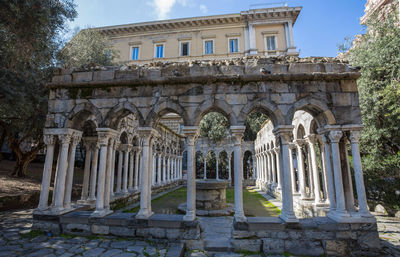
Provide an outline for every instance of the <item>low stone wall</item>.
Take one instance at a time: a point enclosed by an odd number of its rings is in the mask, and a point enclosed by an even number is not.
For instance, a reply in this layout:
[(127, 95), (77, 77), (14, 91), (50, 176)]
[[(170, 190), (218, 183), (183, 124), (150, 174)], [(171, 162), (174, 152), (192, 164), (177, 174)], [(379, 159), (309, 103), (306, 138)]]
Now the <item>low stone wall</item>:
[(262, 251), (265, 255), (276, 254), (282, 254), (286, 252), (297, 255), (319, 256), (324, 254), (330, 256), (379, 256), (380, 242), (376, 223), (338, 223), (326, 217), (315, 218), (311, 219), (302, 219), (297, 223), (286, 223), (279, 218), (273, 217), (249, 217), (247, 223), (234, 223), (233, 238), (232, 242), (233, 246), (236, 251), (251, 251), (255, 252)]

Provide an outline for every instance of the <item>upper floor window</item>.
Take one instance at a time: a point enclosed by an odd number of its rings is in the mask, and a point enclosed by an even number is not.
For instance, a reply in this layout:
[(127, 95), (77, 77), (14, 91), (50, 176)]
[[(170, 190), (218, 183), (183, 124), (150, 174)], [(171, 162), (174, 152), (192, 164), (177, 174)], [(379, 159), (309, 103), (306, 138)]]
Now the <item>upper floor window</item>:
[(212, 40), (208, 40), (204, 41), (204, 53), (207, 54), (213, 54), (214, 52), (214, 41)]
[(236, 38), (233, 38), (229, 39), (229, 52), (231, 53), (235, 53), (239, 52), (239, 40)]
[(155, 57), (158, 58), (163, 58), (164, 56), (164, 44), (156, 44), (155, 47)]
[(269, 51), (275, 51), (276, 49), (276, 36), (268, 36), (266, 37), (267, 49)]
[(190, 54), (190, 43), (188, 42), (181, 42), (180, 45), (180, 56), (189, 56)]
[(136, 47), (132, 47), (132, 60), (138, 60), (139, 58), (139, 47), (135, 46)]

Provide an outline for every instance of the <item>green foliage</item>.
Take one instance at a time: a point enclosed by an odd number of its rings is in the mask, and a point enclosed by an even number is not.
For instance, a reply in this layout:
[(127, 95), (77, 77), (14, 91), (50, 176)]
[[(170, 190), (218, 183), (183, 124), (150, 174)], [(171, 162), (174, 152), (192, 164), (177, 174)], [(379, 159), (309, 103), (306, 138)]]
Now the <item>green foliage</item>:
[(371, 200), (389, 203), (399, 202), (400, 198), (394, 191), (399, 190), (400, 158), (400, 46), (400, 31), (398, 15), (398, 10), (393, 9), (387, 17), (371, 17), (367, 22), (368, 29), (367, 33), (357, 40), (356, 44), (349, 50), (347, 57), (352, 65), (360, 67), (362, 76), (358, 81), (358, 86), (360, 97), (360, 105), (363, 117), (364, 128), (361, 139), (362, 160), (366, 178), (367, 190)]
[(247, 141), (254, 141), (256, 138), (258, 133), (268, 118), (265, 114), (258, 112), (252, 112), (246, 117), (245, 124), (246, 128), (244, 136), (244, 140)]
[(227, 130), (229, 129), (229, 123), (227, 118), (221, 114), (216, 112), (210, 112), (204, 116), (199, 125), (200, 133), (200, 137), (207, 137), (214, 142), (216, 142), (220, 141), (225, 138), (227, 134)]
[(75, 6), (72, 0), (16, 0), (10, 1), (0, 0), (0, 126), (6, 134), (8, 144), (18, 159), (13, 175), (24, 176), (27, 164), (31, 161), (43, 146), (42, 133), (47, 111), (47, 92), (45, 84), (51, 77), (55, 54), (61, 43), (59, 35), (64, 29), (66, 22), (73, 19), (76, 15)]
[(99, 65), (103, 66), (112, 65), (114, 59), (118, 57), (118, 51), (109, 43), (109, 39), (94, 29), (90, 28), (79, 31), (72, 39), (71, 39), (57, 55), (59, 60), (63, 66), (67, 68), (76, 67), (81, 67), (87, 65)]

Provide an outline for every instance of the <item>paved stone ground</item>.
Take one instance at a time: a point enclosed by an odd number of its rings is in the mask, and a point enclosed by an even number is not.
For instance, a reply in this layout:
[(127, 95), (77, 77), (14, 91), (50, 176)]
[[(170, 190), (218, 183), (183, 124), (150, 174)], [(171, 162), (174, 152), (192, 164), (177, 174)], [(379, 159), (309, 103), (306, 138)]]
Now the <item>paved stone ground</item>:
[[(158, 243), (120, 238), (110, 237), (79, 237), (38, 235), (30, 232), (32, 221), (32, 209), (7, 212), (0, 212), (0, 256), (66, 256), (165, 256), (176, 257), (180, 255), (178, 253), (181, 249), (181, 245), (177, 244)], [(205, 247), (207, 251), (198, 251), (186, 252), (185, 256), (196, 257), (203, 257), (207, 256), (218, 257), (261, 257), (261, 254), (243, 253), (237, 253), (227, 252), (233, 249), (228, 239), (231, 233), (232, 217), (218, 217), (214, 218), (199, 218), (202, 229), (203, 229), (202, 236), (205, 242)], [(376, 215), (378, 222), (378, 227), (383, 247), (381, 256), (387, 257), (400, 256), (400, 220), (396, 218), (384, 216)]]

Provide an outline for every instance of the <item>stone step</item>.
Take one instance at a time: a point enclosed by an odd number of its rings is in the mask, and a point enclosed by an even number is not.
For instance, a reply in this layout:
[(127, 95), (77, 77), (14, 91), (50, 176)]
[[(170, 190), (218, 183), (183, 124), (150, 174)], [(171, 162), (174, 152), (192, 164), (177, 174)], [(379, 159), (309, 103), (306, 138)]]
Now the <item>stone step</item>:
[(166, 257), (182, 257), (184, 254), (184, 248), (185, 248), (183, 243), (177, 243), (173, 244), (170, 244), (170, 247), (167, 252)]
[(229, 252), (233, 251), (233, 248), (229, 239), (219, 239), (213, 238), (215, 239), (205, 239), (205, 245), (204, 250), (214, 252)]

